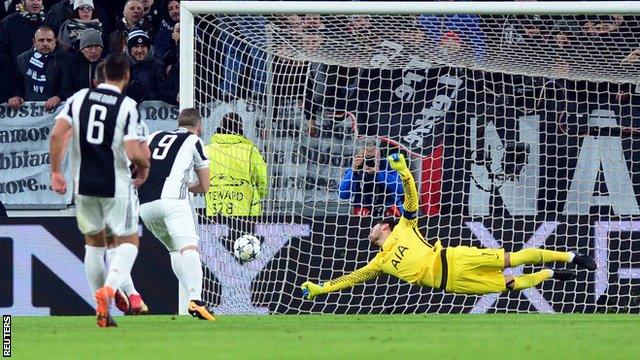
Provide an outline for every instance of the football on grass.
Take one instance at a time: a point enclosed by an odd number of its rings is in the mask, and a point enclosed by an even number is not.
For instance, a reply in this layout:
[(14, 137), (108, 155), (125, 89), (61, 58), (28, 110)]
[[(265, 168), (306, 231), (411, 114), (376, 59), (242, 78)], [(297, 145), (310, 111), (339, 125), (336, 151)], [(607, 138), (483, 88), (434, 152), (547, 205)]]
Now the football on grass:
[(261, 250), (260, 241), (254, 236), (249, 234), (245, 234), (237, 239), (234, 244), (234, 254), (236, 258), (242, 261), (251, 261), (259, 257)]

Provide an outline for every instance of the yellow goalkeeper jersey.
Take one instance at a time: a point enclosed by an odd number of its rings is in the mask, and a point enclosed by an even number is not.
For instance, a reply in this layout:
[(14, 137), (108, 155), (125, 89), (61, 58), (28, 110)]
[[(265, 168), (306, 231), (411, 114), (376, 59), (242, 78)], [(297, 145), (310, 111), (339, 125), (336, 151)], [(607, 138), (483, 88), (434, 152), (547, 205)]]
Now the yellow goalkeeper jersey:
[(440, 254), (442, 247), (440, 241), (430, 242), (426, 240), (417, 227), (418, 196), (416, 186), (410, 171), (407, 169), (400, 173), (405, 191), (404, 208), (404, 215), (385, 241), (380, 252), (365, 266), (351, 273), (332, 280), (323, 286), (330, 292), (340, 290), (374, 278), (384, 273), (391, 275), (413, 284), (434, 287), (438, 287), (441, 279), (441, 267)]

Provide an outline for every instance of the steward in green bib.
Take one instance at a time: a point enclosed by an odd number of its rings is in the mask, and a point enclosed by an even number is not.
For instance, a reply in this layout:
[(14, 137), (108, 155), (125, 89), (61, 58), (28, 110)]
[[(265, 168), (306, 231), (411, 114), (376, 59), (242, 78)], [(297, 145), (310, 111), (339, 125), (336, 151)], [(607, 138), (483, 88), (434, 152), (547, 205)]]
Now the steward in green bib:
[(210, 163), (211, 186), (205, 196), (207, 209), (206, 216), (213, 216), (220, 214), (228, 216), (259, 216), (262, 212), (261, 201), (267, 194), (268, 179), (267, 174), (267, 166), (257, 147), (243, 135), (242, 120), (237, 114), (233, 113), (224, 116), (221, 124), (211, 138), (210, 144), (205, 147)]

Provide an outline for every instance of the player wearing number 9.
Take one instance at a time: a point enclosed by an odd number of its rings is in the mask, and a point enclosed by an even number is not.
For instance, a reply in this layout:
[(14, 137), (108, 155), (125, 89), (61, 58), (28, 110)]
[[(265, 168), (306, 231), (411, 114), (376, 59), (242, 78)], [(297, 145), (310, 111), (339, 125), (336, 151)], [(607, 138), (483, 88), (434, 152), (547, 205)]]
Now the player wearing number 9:
[(509, 290), (519, 290), (535, 286), (546, 279), (571, 280), (576, 278), (575, 271), (564, 269), (544, 269), (534, 273), (515, 276), (504, 274), (503, 269), (526, 264), (538, 264), (551, 262), (574, 263), (578, 266), (590, 270), (597, 269), (594, 260), (587, 255), (531, 248), (509, 253), (502, 249), (485, 249), (463, 246), (444, 248), (439, 240), (427, 240), (418, 230), (418, 195), (414, 179), (406, 164), (402, 154), (392, 154), (388, 159), (390, 166), (400, 174), (405, 192), (404, 212), (399, 222), (394, 219), (380, 221), (371, 230), (368, 238), (371, 243), (382, 249), (367, 265), (352, 272), (322, 284), (316, 284), (308, 281), (302, 284), (303, 297), (311, 300), (320, 295), (350, 287), (362, 282), (373, 279), (384, 273), (394, 276), (415, 285), (426, 286), (449, 292), (463, 294), (482, 294), (503, 292)]
[[(141, 205), (140, 215), (145, 225), (166, 247), (170, 254), (172, 267), (179, 282), (190, 298), (188, 308), (189, 314), (204, 320), (214, 320), (212, 313), (201, 299), (202, 285), (202, 272), (197, 243), (196, 218), (188, 193), (205, 193), (209, 187), (209, 161), (204, 152), (204, 146), (199, 137), (202, 127), (201, 119), (196, 108), (183, 109), (178, 118), (178, 130), (154, 132), (148, 139), (151, 156), (151, 168), (148, 180), (138, 191)], [(190, 186), (191, 173), (195, 173), (199, 183)]]
[(205, 147), (210, 160), (211, 185), (205, 197), (207, 209), (205, 214), (212, 216), (219, 214), (230, 216), (259, 216), (262, 212), (261, 201), (267, 194), (268, 179), (267, 174), (267, 166), (261, 154), (255, 145), (243, 135), (242, 119), (235, 113), (224, 115), (220, 126), (212, 137), (210, 144)]

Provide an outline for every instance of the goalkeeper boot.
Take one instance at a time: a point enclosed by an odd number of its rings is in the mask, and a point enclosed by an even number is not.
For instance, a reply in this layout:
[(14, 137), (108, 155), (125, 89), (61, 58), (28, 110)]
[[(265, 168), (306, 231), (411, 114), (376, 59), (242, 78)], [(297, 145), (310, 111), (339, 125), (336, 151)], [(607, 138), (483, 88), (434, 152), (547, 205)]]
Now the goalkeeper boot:
[(188, 311), (193, 317), (197, 317), (203, 320), (215, 321), (216, 320), (213, 315), (213, 311), (207, 308), (205, 302), (200, 300), (190, 300), (188, 306)]
[(128, 314), (130, 311), (130, 303), (129, 299), (126, 295), (122, 290), (118, 289), (115, 294), (115, 302), (116, 308), (123, 312), (124, 314)]
[(575, 252), (573, 252), (574, 256), (572, 263), (576, 264), (579, 268), (584, 268), (592, 271), (597, 269), (597, 266), (593, 258), (588, 255)]
[(576, 279), (577, 276), (575, 271), (567, 269), (552, 269), (553, 273), (553, 278), (557, 280), (563, 281), (572, 280)]
[(110, 287), (106, 286), (96, 291), (95, 295), (96, 305), (96, 319), (98, 327), (113, 327), (117, 326), (116, 322), (112, 318), (109, 310), (110, 304), (115, 295), (115, 291)]
[(148, 307), (143, 300), (140, 294), (134, 293), (132, 293), (129, 297), (128, 299), (130, 304), (129, 313), (133, 315), (146, 315), (150, 312), (149, 311)]

